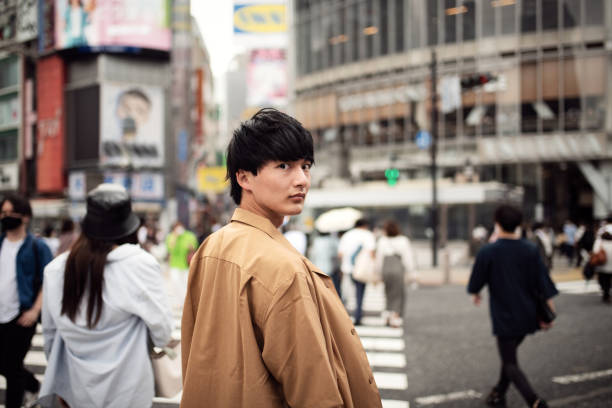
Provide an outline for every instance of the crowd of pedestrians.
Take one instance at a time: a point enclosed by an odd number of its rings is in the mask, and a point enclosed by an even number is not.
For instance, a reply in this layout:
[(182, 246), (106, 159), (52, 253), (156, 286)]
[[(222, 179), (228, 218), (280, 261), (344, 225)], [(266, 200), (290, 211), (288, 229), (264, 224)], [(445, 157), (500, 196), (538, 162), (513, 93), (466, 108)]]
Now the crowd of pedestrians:
[[(390, 327), (402, 327), (407, 306), (406, 285), (415, 275), (415, 261), (411, 243), (394, 219), (372, 227), (366, 218), (358, 219), (350, 229), (316, 232), (308, 249), (306, 236), (287, 219), (301, 213), (310, 185), (310, 169), (314, 162), (312, 136), (294, 119), (274, 109), (264, 109), (236, 129), (228, 147), (227, 163), (230, 194), (237, 207), (227, 226), (216, 225), (202, 243), (180, 221), (175, 223), (165, 239), (161, 239), (156, 228), (133, 213), (129, 196), (123, 187), (103, 183), (88, 194), (86, 213), (78, 227), (72, 219), (63, 220), (58, 235), (52, 226), (44, 226), (40, 239), (28, 232), (33, 213), (27, 198), (7, 194), (0, 203), (0, 374), (7, 378), (5, 405), (9, 408), (35, 403), (42, 407), (150, 407), (155, 391), (151, 350), (171, 344), (172, 306), (182, 308), (181, 337), (182, 407), (314, 406), (381, 407), (380, 394), (354, 326), (362, 325), (364, 295), (368, 284), (384, 284), (386, 305), (382, 320)], [(494, 214), (495, 231), (489, 236), (483, 226), (473, 232), (475, 261), (467, 289), (476, 305), (481, 303), (483, 288), (488, 287), (491, 321), (501, 363), (500, 377), (484, 401), (490, 406), (503, 407), (507, 390), (512, 383), (530, 407), (547, 408), (547, 402), (532, 388), (517, 359), (517, 351), (528, 335), (554, 325), (538, 312), (542, 300), (553, 313), (556, 290), (550, 276), (555, 248), (560, 250), (570, 261), (595, 267), (602, 290), (602, 301), (609, 303), (612, 272), (612, 218), (596, 229), (567, 222), (557, 237), (542, 223), (521, 230), (522, 214), (516, 207), (501, 205)], [(42, 325), (47, 368), (42, 385), (23, 365), (38, 322)], [(171, 306), (159, 260), (167, 259), (170, 283), (180, 304)], [(354, 291), (356, 302), (351, 318), (344, 305), (343, 287)], [(594, 253), (601, 259), (593, 266)]]

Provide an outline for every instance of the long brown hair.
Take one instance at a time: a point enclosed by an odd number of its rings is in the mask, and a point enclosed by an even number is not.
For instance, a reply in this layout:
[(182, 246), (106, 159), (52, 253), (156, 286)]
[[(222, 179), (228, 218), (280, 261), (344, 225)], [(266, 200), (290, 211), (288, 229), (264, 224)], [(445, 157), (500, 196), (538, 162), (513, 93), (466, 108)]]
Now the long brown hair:
[(128, 236), (115, 241), (108, 241), (93, 239), (81, 234), (71, 248), (65, 268), (61, 314), (66, 314), (71, 321), (75, 321), (84, 294), (88, 291), (87, 310), (87, 326), (91, 329), (97, 324), (101, 316), (103, 305), (102, 293), (104, 282), (104, 270), (108, 253), (117, 245), (128, 243), (137, 244), (137, 237), (136, 232)]

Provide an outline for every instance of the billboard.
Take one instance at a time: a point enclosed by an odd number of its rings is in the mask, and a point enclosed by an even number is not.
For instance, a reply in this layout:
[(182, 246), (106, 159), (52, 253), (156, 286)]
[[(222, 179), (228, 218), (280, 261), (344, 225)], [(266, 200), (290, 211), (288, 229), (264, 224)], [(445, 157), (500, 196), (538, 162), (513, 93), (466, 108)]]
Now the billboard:
[(234, 33), (255, 34), (264, 34), (283, 33), (287, 31), (286, 14), (286, 6), (283, 4), (246, 4), (243, 2), (234, 4), (234, 14), (233, 18), (234, 26)]
[(163, 89), (157, 86), (105, 83), (101, 87), (100, 161), (102, 165), (107, 165), (125, 167), (162, 167), (164, 163), (164, 133), (165, 125)]
[(24, 42), (36, 38), (38, 34), (37, 12), (38, 6), (37, 0), (5, 0), (0, 2), (0, 45), (17, 42)]
[(55, 48), (124, 46), (155, 49), (167, 51), (170, 47), (171, 39), (169, 0), (57, 0), (55, 4)]
[(288, 77), (286, 55), (285, 49), (257, 49), (251, 50), (247, 72), (247, 106), (285, 106), (288, 101)]
[(62, 192), (66, 186), (66, 181), (64, 176), (65, 160), (65, 109), (64, 88), (65, 66), (63, 60), (56, 55), (38, 59), (36, 68), (37, 106), (37, 144), (36, 187), (39, 192), (48, 193)]

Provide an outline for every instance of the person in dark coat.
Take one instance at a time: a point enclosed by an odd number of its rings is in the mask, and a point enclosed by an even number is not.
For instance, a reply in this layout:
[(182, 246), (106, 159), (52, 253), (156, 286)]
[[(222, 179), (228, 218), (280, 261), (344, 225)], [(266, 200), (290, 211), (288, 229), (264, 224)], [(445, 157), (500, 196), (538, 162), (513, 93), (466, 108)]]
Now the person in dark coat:
[(494, 407), (506, 407), (505, 396), (511, 382), (514, 384), (530, 407), (543, 408), (548, 407), (547, 403), (535, 393), (518, 364), (517, 349), (527, 335), (535, 332), (539, 329), (548, 329), (553, 325), (538, 321), (536, 310), (536, 292), (542, 295), (547, 301), (550, 307), (554, 310), (552, 299), (558, 292), (548, 273), (538, 250), (534, 244), (519, 238), (517, 231), (522, 219), (522, 213), (517, 208), (507, 205), (501, 205), (495, 212), (495, 222), (498, 239), (494, 242), (483, 247), (476, 258), (466, 291), (472, 295), (474, 304), (479, 305), (481, 301), (480, 291), (488, 284), (489, 292), (490, 311), (494, 335), (496, 339), (502, 366), (499, 380), (486, 399), (487, 405)]

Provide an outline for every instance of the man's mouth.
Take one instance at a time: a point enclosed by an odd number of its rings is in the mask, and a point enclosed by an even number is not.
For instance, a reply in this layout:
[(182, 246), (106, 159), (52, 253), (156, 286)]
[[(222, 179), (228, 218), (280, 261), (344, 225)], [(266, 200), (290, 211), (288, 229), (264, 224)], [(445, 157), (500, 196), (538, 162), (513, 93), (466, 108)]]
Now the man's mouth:
[(290, 198), (298, 198), (305, 199), (306, 194), (304, 193), (300, 193), (290, 196)]

